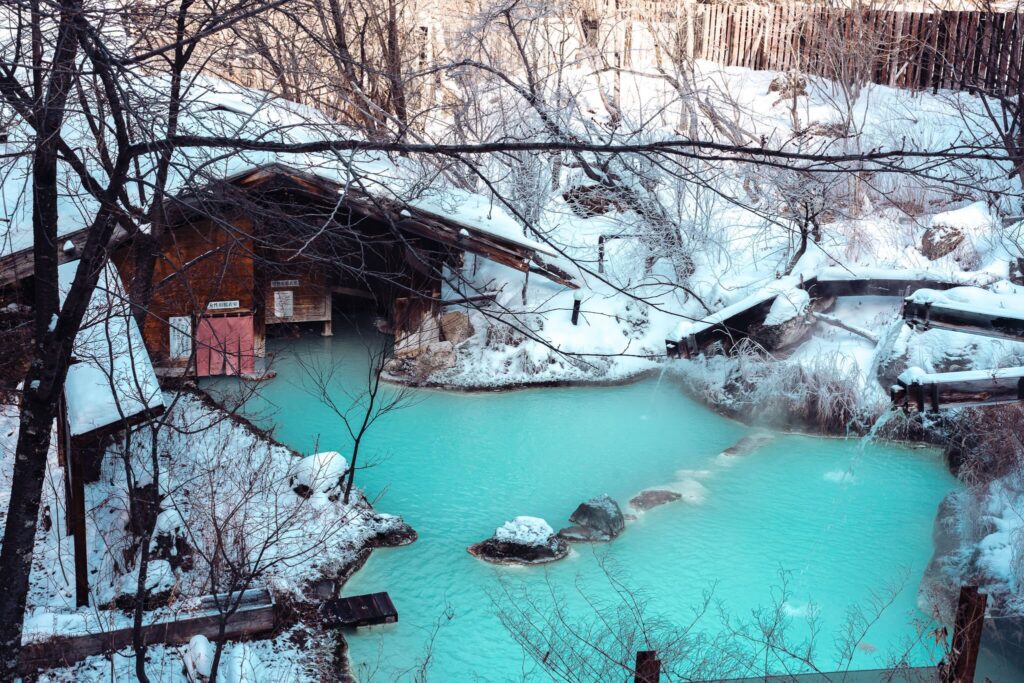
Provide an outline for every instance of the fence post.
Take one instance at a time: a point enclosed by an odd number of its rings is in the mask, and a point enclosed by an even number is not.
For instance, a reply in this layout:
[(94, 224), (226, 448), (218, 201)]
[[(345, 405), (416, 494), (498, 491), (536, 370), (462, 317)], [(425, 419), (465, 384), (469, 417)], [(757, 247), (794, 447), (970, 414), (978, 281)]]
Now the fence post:
[(653, 650), (643, 650), (637, 652), (634, 683), (659, 683), (660, 677), (661, 662), (657, 657), (657, 652)]
[(940, 664), (940, 678), (942, 683), (973, 683), (983, 628), (987, 595), (979, 593), (977, 586), (961, 586), (958, 604), (952, 644), (948, 659)]

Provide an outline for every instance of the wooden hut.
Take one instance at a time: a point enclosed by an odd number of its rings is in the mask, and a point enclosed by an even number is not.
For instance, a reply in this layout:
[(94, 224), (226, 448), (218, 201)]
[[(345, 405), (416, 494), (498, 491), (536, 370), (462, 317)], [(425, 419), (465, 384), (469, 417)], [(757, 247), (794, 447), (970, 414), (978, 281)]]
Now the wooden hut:
[[(169, 202), (167, 228), (160, 237), (143, 335), (161, 374), (211, 375), (252, 373), (264, 352), (267, 329), (271, 326), (318, 322), (324, 335), (331, 335), (333, 300), (340, 296), (372, 301), (406, 349), (427, 316), (437, 316), (444, 266), (458, 266), (467, 251), (525, 272), (533, 272), (573, 287), (570, 276), (542, 260), (552, 252), (535, 242), (392, 199), (383, 199), (330, 179), (273, 164), (254, 168)], [(127, 245), (114, 257), (127, 280), (136, 267)]]

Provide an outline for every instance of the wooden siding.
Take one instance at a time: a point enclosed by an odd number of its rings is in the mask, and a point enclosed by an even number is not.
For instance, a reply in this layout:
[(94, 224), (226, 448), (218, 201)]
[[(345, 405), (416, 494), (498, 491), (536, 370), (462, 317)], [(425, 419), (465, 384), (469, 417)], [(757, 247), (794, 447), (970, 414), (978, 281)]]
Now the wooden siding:
[(237, 307), (216, 309), (217, 313), (252, 311), (254, 307), (254, 262), (252, 254), (253, 244), (248, 235), (250, 224), (247, 219), (239, 218), (232, 222), (233, 229), (207, 221), (193, 222), (168, 231), (161, 241), (161, 253), (154, 268), (152, 303), (142, 332), (153, 359), (167, 360), (169, 355), (169, 318), (175, 316), (193, 316), (207, 313), (210, 302), (237, 301)]
[[(305, 268), (285, 269), (277, 268), (259, 277), (264, 307), (266, 324), (294, 323), (327, 321), (331, 319), (330, 298), (330, 288), (327, 278), (321, 269), (310, 266)], [(278, 293), (290, 293), (292, 316), (278, 317)]]

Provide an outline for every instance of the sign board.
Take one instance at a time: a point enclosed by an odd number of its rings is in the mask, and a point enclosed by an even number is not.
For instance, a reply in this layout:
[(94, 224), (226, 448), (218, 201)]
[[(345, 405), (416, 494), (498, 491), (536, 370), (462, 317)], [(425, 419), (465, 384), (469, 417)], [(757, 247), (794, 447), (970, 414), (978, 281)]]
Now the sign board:
[(289, 290), (274, 291), (274, 317), (281, 319), (292, 318), (294, 311), (294, 303), (293, 292)]
[(223, 301), (213, 301), (208, 303), (207, 310), (221, 310), (238, 308), (240, 304), (239, 300), (227, 300)]
[(272, 288), (293, 288), (301, 286), (299, 280), (295, 279), (286, 279), (282, 280), (272, 280), (270, 284)]
[(170, 338), (169, 339), (169, 349), (171, 358), (176, 359), (187, 359), (191, 357), (192, 351), (192, 324), (191, 317), (185, 316), (169, 317)]

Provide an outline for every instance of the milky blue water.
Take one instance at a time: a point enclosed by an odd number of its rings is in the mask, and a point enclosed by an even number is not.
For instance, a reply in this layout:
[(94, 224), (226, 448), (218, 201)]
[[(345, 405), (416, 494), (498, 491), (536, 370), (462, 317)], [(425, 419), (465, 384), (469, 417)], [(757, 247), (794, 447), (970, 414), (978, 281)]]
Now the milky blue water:
[[(369, 679), (413, 678), (429, 647), (428, 680), (519, 680), (533, 668), (496, 615), (509, 607), (501, 586), (516, 594), (521, 587), (543, 604), (546, 595), (564, 599), (573, 617), (593, 623), (593, 612), (580, 595), (607, 600), (614, 594), (600, 561), (615, 568), (631, 589), (647, 594), (651, 612), (683, 625), (706, 591), (713, 590), (715, 605), (744, 621), (757, 606), (769, 606), (784, 571), (790, 593), (782, 610), (797, 641), (806, 631), (806, 615), (816, 614), (820, 623), (816, 664), (825, 671), (840, 665), (834, 639), (840, 635), (851, 606), (864, 606), (894, 585), (902, 587), (877, 622), (870, 626), (852, 663), (855, 668), (878, 667), (916, 636), (916, 588), (931, 554), (931, 531), (938, 503), (956, 484), (936, 451), (785, 434), (747, 456), (729, 458), (718, 454), (753, 429), (717, 415), (691, 400), (668, 375), (618, 387), (546, 388), (497, 393), (415, 391), (416, 403), (381, 420), (362, 445), (370, 468), (359, 472), (357, 482), (380, 510), (402, 515), (419, 533), (419, 541), (408, 547), (377, 551), (345, 588), (345, 595), (388, 590), (400, 613), (399, 624), (349, 634), (353, 664)], [(495, 527), (519, 514), (543, 517), (557, 529), (582, 499), (606, 492), (624, 504), (640, 490), (660, 486), (682, 491), (688, 499), (641, 514), (614, 543), (598, 546), (576, 545), (570, 559), (544, 567), (498, 568), (471, 557), (465, 547), (489, 536)], [(337, 365), (340, 382), (357, 391), (365, 379), (366, 353), (357, 337), (270, 341), (277, 378), (261, 385), (262, 395), (247, 406), (259, 422), (276, 425), (276, 437), (299, 451), (336, 450), (347, 453), (350, 445), (339, 422), (302, 387), (298, 357)], [(912, 651), (914, 664), (932, 664), (936, 655), (920, 644)], [(717, 613), (699, 622), (710, 632), (721, 631)]]

